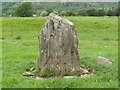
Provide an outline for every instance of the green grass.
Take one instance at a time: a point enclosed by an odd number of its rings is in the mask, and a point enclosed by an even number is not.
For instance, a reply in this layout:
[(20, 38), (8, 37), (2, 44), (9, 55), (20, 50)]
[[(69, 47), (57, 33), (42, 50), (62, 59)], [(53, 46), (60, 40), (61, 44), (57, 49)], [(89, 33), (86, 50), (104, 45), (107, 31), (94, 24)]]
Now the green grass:
[(54, 71), (48, 70), (44, 71), (46, 72), (40, 72), (42, 71), (38, 70), (34, 72), (34, 76), (40, 76), (46, 78), (51, 77), (55, 75)]
[[(2, 49), (3, 47), (2, 55), (3, 53), (2, 62), (2, 68), (3, 72), (2, 79), (3, 88), (117, 88), (118, 86), (117, 76), (118, 68), (118, 18), (116, 17), (104, 17), (63, 17), (71, 21), (75, 24), (79, 41), (78, 52), (79, 50), (80, 59), (80, 63), (89, 67), (96, 70), (95, 75), (90, 77), (84, 78), (67, 79), (61, 78), (52, 79), (52, 78), (41, 80), (37, 80), (30, 77), (26, 77), (22, 75), (24, 71), (36, 65), (39, 54), (38, 34), (40, 33), (40, 29), (41, 29), (44, 23), (46, 18), (44, 17), (39, 17), (21, 18), (19, 17), (15, 18), (10, 17), (12, 18), (3, 18), (2, 23), (2, 36), (5, 39), (1, 39), (3, 44)], [(96, 60), (98, 56), (102, 56), (106, 58), (108, 58), (114, 63), (111, 65), (98, 65), (96, 64)], [(20, 39), (15, 39), (18, 38)]]
[(72, 72), (64, 73), (63, 76), (81, 76), (83, 72), (81, 69), (80, 71), (76, 72)]

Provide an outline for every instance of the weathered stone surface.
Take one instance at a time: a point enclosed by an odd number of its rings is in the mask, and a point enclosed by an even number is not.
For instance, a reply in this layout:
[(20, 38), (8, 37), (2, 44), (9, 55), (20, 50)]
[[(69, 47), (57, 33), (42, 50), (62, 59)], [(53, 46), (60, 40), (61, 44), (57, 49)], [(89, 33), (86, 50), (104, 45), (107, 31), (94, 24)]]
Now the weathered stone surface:
[(63, 73), (70, 72), (78, 71), (80, 68), (79, 62), (80, 63), (77, 47), (78, 49), (78, 40), (76, 35), (76, 31), (75, 27), (73, 23), (66, 19), (62, 19), (62, 18), (54, 14), (50, 14), (47, 19), (42, 29), (40, 34), (39, 35), (40, 54), (37, 64), (37, 65), (36, 69), (39, 70), (39, 69), (43, 72), (49, 69), (50, 70), (54, 71), (56, 76), (62, 75)]
[(98, 56), (97, 60), (97, 64), (112, 64), (112, 62), (108, 59), (105, 58), (101, 56)]

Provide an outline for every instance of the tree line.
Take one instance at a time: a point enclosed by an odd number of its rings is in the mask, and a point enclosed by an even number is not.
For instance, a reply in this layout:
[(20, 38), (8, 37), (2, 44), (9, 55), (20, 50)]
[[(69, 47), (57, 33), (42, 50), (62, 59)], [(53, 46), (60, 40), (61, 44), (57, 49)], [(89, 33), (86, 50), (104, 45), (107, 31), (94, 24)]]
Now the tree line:
[(107, 11), (103, 9), (89, 8), (85, 9), (87, 8), (83, 9), (81, 9), (77, 11), (70, 10), (64, 11), (59, 11), (61, 10), (56, 11), (52, 10), (54, 9), (48, 8), (46, 10), (41, 12), (40, 15), (41, 16), (46, 16), (50, 14), (50, 13), (54, 13), (59, 15), (62, 16), (119, 16), (119, 14), (118, 9), (114, 9), (110, 10)]
[[(43, 10), (39, 11), (39, 13), (35, 10), (32, 4), (33, 3), (28, 2), (24, 2), (18, 5), (11, 10), (13, 10), (12, 12), (12, 16), (25, 17), (39, 16), (43, 16), (43, 17), (47, 16), (51, 13), (54, 13), (61, 16), (119, 16), (119, 11), (118, 9), (120, 8), (114, 8), (105, 10), (107, 9), (103, 8), (91, 8), (93, 7), (87, 8), (83, 8), (76, 10), (56, 10), (52, 8), (47, 8)], [(5, 16), (4, 14), (3, 16)]]

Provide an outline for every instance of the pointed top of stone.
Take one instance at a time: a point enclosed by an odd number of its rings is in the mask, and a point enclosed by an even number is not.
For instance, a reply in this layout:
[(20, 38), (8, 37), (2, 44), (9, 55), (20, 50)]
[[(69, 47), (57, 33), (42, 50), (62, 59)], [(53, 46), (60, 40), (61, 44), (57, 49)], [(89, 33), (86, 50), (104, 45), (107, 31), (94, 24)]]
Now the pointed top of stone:
[(63, 23), (68, 23), (69, 25), (74, 26), (74, 24), (70, 21), (66, 19), (64, 19), (57, 15), (53, 13), (50, 13), (52, 14), (48, 14), (50, 15), (48, 16), (50, 20), (57, 20), (65, 22)]
[(48, 15), (52, 17), (57, 16), (56, 14), (52, 13), (51, 13)]

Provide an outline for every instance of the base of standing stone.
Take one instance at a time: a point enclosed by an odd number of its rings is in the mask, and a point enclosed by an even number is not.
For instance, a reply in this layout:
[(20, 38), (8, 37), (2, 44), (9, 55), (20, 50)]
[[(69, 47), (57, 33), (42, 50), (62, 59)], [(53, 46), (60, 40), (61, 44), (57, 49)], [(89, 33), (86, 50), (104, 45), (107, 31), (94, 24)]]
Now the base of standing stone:
[[(93, 70), (89, 71), (90, 68), (86, 67), (85, 65), (81, 65), (80, 67), (80, 71), (75, 73), (76, 72), (72, 73), (69, 72), (69, 74), (67, 73), (61, 76), (61, 77), (66, 78), (84, 78), (82, 77), (86, 78), (84, 77), (89, 77), (93, 75), (94, 75), (95, 70)], [(41, 74), (41, 72), (36, 70), (34, 69), (36, 68), (30, 68), (29, 70), (24, 72), (23, 75), (26, 76), (31, 77), (36, 79), (41, 80), (48, 78), (57, 78), (58, 76), (53, 75), (55, 74), (48, 73), (44, 75), (45, 74)], [(84, 67), (83, 68), (83, 66), (84, 66)], [(45, 77), (45, 75), (46, 75), (46, 76)]]

